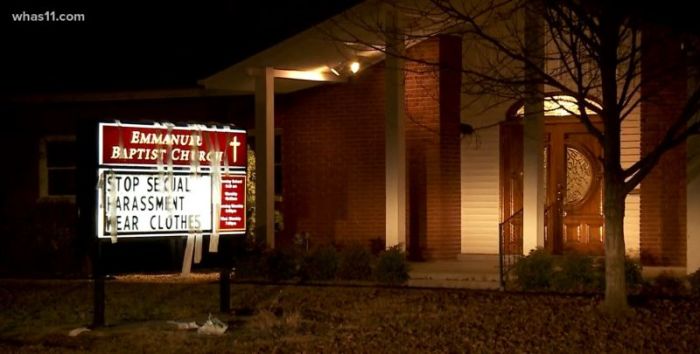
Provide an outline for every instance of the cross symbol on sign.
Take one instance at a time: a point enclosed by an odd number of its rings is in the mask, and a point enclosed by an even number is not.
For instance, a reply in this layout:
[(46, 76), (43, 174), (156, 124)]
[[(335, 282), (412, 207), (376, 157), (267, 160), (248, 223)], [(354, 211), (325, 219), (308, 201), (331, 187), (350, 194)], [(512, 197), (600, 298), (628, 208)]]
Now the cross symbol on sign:
[(232, 146), (233, 158), (233, 162), (236, 163), (237, 161), (237, 148), (242, 144), (238, 141), (237, 136), (234, 136), (233, 140), (231, 141), (229, 145)]

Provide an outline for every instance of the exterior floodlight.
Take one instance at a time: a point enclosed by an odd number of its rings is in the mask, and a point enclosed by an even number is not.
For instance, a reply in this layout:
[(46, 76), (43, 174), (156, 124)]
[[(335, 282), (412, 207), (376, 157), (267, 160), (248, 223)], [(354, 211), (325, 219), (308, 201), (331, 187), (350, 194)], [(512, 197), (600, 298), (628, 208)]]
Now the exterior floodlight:
[(356, 61), (355, 61), (350, 64), (350, 69), (353, 74), (357, 73), (359, 71), (360, 67), (360, 63)]

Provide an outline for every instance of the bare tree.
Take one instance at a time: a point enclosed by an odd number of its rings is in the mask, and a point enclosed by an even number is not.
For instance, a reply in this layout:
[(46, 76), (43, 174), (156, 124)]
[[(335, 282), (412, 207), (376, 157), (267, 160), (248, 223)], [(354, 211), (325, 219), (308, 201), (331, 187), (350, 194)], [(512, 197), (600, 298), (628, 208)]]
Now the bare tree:
[[(623, 231), (626, 197), (650, 172), (664, 154), (687, 139), (690, 135), (700, 133), (700, 122), (696, 117), (700, 104), (700, 90), (691, 91), (679, 115), (667, 118), (672, 123), (659, 143), (637, 162), (626, 168), (621, 165), (621, 124), (642, 102), (654, 100), (653, 92), (642, 91), (642, 86), (680, 74), (686, 76), (685, 63), (667, 63), (653, 67), (646, 66), (642, 79), (642, 56), (654, 43), (652, 38), (641, 38), (642, 31), (650, 25), (645, 17), (631, 12), (629, 7), (613, 1), (547, 0), (414, 0), (410, 1), (388, 1), (381, 5), (401, 15), (403, 22), (401, 27), (385, 26), (382, 16), (355, 16), (350, 12), (331, 32), (344, 42), (360, 44), (408, 60), (418, 60), (403, 52), (397, 52), (383, 47), (382, 34), (401, 32), (409, 44), (440, 34), (448, 34), (462, 37), (472, 56), (459, 70), (463, 76), (463, 91), (473, 97), (487, 97), (501, 101), (535, 97), (540, 99), (548, 92), (556, 91), (573, 98), (573, 102), (562, 102), (559, 107), (576, 116), (600, 145), (604, 153), (603, 161), (606, 285), (604, 307), (611, 312), (624, 311), (627, 307), (625, 276), (625, 249)], [(541, 42), (529, 40), (534, 37), (542, 38)], [(421, 61), (429, 66), (440, 64)]]

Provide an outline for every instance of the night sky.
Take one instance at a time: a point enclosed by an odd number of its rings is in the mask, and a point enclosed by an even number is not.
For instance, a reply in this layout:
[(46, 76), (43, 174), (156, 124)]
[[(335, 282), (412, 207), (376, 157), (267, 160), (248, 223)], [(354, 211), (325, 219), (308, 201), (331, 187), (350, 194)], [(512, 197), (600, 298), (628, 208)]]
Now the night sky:
[[(151, 2), (129, 1), (96, 1), (80, 4), (58, 0), (47, 6), (25, 1), (1, 4), (3, 18), (0, 39), (3, 47), (0, 88), (5, 94), (36, 93), (67, 91), (93, 91), (156, 88), (193, 87), (196, 81), (227, 67), (353, 5), (357, 0), (309, 1), (187, 1)], [(41, 13), (48, 10), (64, 13), (85, 13), (86, 22), (13, 22), (11, 13)]]
[[(10, 1), (1, 1), (0, 7), (3, 18), (0, 31), (0, 92), (5, 94), (42, 93), (61, 91), (88, 91), (157, 88), (192, 87), (198, 79), (204, 78), (360, 2), (360, 0), (315, 0), (279, 1), (251, 0), (213, 1), (195, 0), (162, 2), (125, 0), (77, 2), (65, 0), (50, 1), (45, 4), (29, 1)], [(664, 6), (621, 0), (621, 4), (625, 9), (674, 27), (700, 34), (700, 24), (689, 2), (670, 0)], [(61, 23), (35, 22), (13, 22), (11, 15), (16, 12), (41, 13), (48, 10), (60, 13), (80, 13), (86, 16), (86, 22)]]

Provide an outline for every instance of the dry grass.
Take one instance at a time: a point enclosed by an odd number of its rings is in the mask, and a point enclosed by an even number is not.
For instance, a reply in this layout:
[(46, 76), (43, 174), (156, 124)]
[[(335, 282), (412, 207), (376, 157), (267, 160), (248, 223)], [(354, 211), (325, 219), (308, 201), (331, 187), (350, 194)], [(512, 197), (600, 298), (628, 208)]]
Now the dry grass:
[(302, 321), (302, 317), (300, 313), (296, 311), (279, 315), (279, 316), (269, 310), (261, 310), (255, 315), (247, 321), (247, 325), (252, 328), (261, 332), (270, 332), (275, 331), (292, 332), (300, 328)]
[[(192, 283), (174, 282), (110, 281), (107, 285), (107, 320), (110, 326), (72, 337), (66, 336), (70, 330), (88, 324), (92, 315), (91, 288), (88, 282), (70, 281), (0, 281), (0, 353), (74, 353), (87, 352), (116, 353), (297, 352), (497, 352), (692, 352), (700, 348), (700, 303), (694, 299), (650, 300), (639, 306), (626, 318), (614, 319), (597, 312), (598, 298), (548, 295), (528, 295), (449, 290), (241, 285), (232, 285), (232, 314), (218, 314), (218, 286), (210, 281)], [(193, 331), (177, 330), (168, 320), (203, 323), (211, 313), (229, 325), (229, 330), (219, 338), (200, 335)]]

